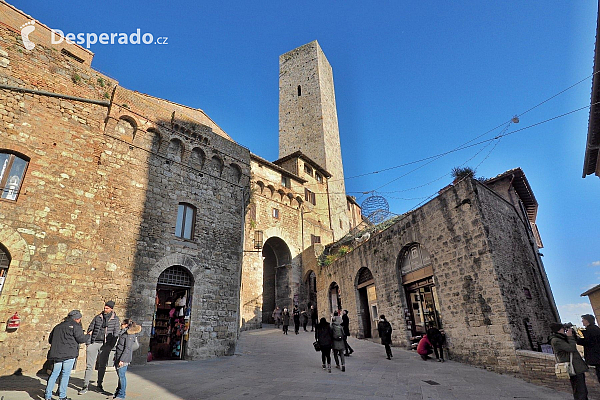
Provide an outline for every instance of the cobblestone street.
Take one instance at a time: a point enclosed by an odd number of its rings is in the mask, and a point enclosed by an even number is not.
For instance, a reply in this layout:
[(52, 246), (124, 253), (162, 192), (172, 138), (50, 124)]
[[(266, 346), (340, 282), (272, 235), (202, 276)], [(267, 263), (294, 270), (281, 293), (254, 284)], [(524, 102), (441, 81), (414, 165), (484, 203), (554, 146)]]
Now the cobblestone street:
[[(128, 372), (127, 398), (148, 400), (203, 399), (408, 399), (571, 399), (571, 395), (536, 386), (515, 378), (490, 372), (451, 361), (443, 363), (420, 360), (416, 353), (394, 348), (394, 358), (390, 361), (386, 360), (383, 346), (369, 341), (350, 338), (350, 343), (356, 352), (347, 359), (346, 373), (334, 368), (330, 374), (321, 369), (320, 354), (312, 349), (313, 336), (309, 331), (294, 335), (293, 328), (287, 337), (271, 326), (259, 330), (243, 332), (235, 356), (190, 362), (180, 361), (157, 361), (144, 366), (132, 366)], [(0, 398), (5, 400), (42, 399), (45, 380), (37, 377), (11, 376), (0, 378)], [(112, 396), (91, 391), (87, 395), (77, 396), (77, 388), (82, 384), (83, 372), (77, 371), (71, 377), (68, 397), (80, 400), (105, 399)], [(116, 373), (107, 371), (104, 387), (109, 390), (116, 388)]]

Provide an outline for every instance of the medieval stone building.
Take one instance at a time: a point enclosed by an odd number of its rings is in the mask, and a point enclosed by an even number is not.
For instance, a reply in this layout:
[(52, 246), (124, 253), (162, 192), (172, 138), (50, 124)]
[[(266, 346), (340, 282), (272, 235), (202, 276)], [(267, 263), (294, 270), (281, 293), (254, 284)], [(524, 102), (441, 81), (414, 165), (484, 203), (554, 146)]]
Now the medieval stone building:
[[(115, 300), (117, 315), (136, 319), (144, 327), (137, 359), (145, 361), (148, 345), (160, 358), (195, 358), (233, 353), (238, 334), (240, 271), (245, 210), (249, 196), (250, 152), (237, 144), (202, 111), (124, 89), (116, 81), (90, 68), (92, 53), (74, 44), (50, 45), (50, 29), (37, 21), (29, 40), (36, 45), (32, 51), (24, 49), (19, 27), (32, 19), (6, 3), (0, 1), (0, 179), (3, 189), (0, 204), (0, 261), (2, 278), (0, 297), (0, 372), (13, 371), (19, 366), (27, 371), (38, 370), (46, 358), (49, 331), (72, 309), (81, 309), (85, 326), (108, 300)], [(17, 311), (22, 321), (17, 331), (6, 330), (6, 321)]]

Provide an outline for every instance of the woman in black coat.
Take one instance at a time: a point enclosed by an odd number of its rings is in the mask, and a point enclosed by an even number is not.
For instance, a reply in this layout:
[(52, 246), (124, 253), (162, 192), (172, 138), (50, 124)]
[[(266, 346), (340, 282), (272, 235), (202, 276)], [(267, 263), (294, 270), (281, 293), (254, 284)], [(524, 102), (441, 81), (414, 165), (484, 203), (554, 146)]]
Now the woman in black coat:
[(391, 341), (392, 328), (390, 323), (386, 319), (384, 315), (380, 315), (380, 320), (378, 324), (378, 329), (379, 335), (381, 339), (381, 342), (385, 347), (387, 358), (389, 361), (393, 357), (392, 352), (390, 347), (392, 340)]
[(584, 357), (587, 364), (595, 367), (597, 378), (600, 383), (600, 328), (595, 323), (595, 318), (592, 314), (582, 315), (582, 323), (586, 329), (582, 332), (584, 337), (582, 338), (576, 336), (576, 343), (584, 347)]
[(316, 340), (319, 344), (321, 352), (322, 364), (323, 370), (327, 369), (330, 374), (331, 372), (331, 350), (333, 343), (333, 333), (330, 325), (325, 318), (321, 318), (320, 323), (316, 326), (315, 335)]

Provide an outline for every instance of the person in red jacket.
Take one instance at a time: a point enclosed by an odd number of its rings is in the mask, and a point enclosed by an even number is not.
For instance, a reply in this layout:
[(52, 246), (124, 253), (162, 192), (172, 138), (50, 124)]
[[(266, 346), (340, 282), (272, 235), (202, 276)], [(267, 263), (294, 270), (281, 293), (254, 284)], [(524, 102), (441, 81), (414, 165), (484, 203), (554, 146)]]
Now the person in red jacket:
[(421, 357), (424, 361), (430, 359), (429, 354), (433, 353), (432, 349), (432, 345), (429, 340), (427, 336), (427, 334), (425, 334), (419, 342), (417, 348), (417, 352)]

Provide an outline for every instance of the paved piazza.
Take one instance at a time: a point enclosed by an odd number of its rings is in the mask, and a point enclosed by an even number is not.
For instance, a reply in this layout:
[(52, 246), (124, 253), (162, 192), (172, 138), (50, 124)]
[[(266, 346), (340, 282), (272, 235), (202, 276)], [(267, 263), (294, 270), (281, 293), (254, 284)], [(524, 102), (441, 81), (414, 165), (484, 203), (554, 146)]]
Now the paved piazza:
[[(259, 330), (242, 332), (236, 356), (190, 362), (182, 361), (166, 361), (152, 362), (145, 366), (133, 366), (128, 372), (127, 398), (148, 400), (211, 399), (342, 399), (360, 400), (367, 399), (491, 399), (571, 399), (572, 395), (526, 383), (522, 380), (454, 362), (422, 361), (415, 352), (393, 348), (394, 358), (390, 361), (386, 360), (383, 346), (367, 340), (349, 339), (355, 353), (347, 359), (346, 373), (334, 368), (330, 374), (321, 369), (320, 354), (312, 349), (313, 334), (302, 332), (295, 336), (292, 329), (287, 337), (271, 326)], [(0, 400), (43, 399), (44, 378), (24, 376), (0, 377)], [(75, 400), (91, 400), (111, 398), (108, 393), (102, 394), (92, 391), (80, 397), (76, 393), (82, 382), (83, 373), (78, 371), (71, 376), (68, 396)], [(104, 387), (112, 391), (116, 386), (116, 373), (107, 371)]]

